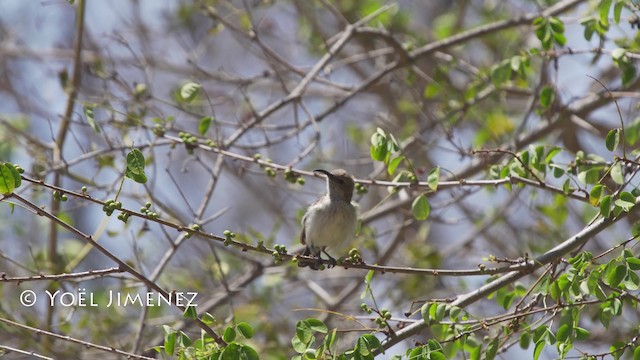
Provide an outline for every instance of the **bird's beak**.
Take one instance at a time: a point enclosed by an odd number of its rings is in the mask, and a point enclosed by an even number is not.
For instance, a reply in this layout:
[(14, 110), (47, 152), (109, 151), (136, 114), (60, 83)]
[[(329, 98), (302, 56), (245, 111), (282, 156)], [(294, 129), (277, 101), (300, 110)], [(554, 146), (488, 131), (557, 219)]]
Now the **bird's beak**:
[(324, 174), (328, 177), (333, 177), (333, 176), (329, 171), (322, 169), (317, 169), (313, 170), (313, 173), (319, 173)]

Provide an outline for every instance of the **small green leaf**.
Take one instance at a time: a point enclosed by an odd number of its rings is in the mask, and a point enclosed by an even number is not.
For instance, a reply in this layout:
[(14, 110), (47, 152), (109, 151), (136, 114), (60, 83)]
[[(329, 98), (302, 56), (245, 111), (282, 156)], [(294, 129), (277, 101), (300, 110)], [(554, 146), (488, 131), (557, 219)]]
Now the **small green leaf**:
[(145, 159), (143, 154), (140, 150), (133, 148), (127, 155), (127, 167), (125, 175), (130, 178), (139, 183), (146, 183), (147, 179), (144, 171), (145, 163)]
[(165, 330), (164, 343), (164, 347), (165, 353), (169, 355), (173, 355), (174, 353), (176, 342), (176, 333), (173, 331), (167, 332), (166, 328)]
[(543, 108), (547, 109), (553, 102), (555, 98), (555, 94), (553, 88), (549, 86), (545, 86), (541, 91), (540, 96), (540, 104)]
[(612, 2), (612, 0), (600, 0), (599, 6), (598, 7), (599, 19), (601, 23), (605, 26), (609, 25), (608, 16)]
[(209, 116), (208, 116), (201, 118), (201, 119), (198, 126), (198, 130), (201, 135), (202, 135), (203, 137), (210, 127), (213, 121), (213, 117)]
[(603, 194), (604, 188), (604, 186), (600, 184), (594, 186), (590, 192), (589, 197), (589, 201), (591, 205), (596, 206), (600, 203), (600, 200)]
[(248, 323), (244, 322), (239, 322), (236, 327), (237, 329), (245, 339), (250, 339), (253, 337), (254, 333), (252, 328)]
[(255, 349), (250, 346), (246, 345), (243, 344), (240, 348), (239, 355), (238, 359), (249, 360), (258, 360), (260, 359), (259, 355)]
[(90, 104), (85, 104), (83, 107), (83, 111), (87, 120), (87, 121), (90, 126), (96, 133), (100, 133), (101, 131), (100, 127), (96, 121), (94, 115), (94, 106)]
[(544, 164), (550, 164), (553, 158), (562, 151), (562, 148), (553, 146), (555, 147), (550, 148), (546, 155), (544, 160)]
[(127, 167), (130, 172), (134, 174), (144, 174), (145, 160), (143, 153), (140, 150), (133, 148), (127, 155)]
[(4, 195), (8, 195), (12, 193), (15, 189), (15, 177), (13, 172), (7, 163), (0, 163), (0, 192)]
[(616, 162), (611, 168), (610, 173), (611, 177), (617, 184), (622, 185), (625, 183), (624, 174), (623, 175), (622, 165), (620, 162)]
[(495, 357), (500, 346), (498, 338), (495, 338), (488, 344), (485, 356), (485, 360), (493, 360)]
[(575, 327), (574, 329), (576, 337), (576, 339), (580, 341), (584, 341), (588, 339), (590, 335), (590, 334), (589, 330), (579, 327)]
[(426, 303), (422, 305), (421, 310), (421, 315), (424, 322), (428, 324), (431, 322), (430, 309), (431, 303), (426, 302)]
[(617, 48), (611, 51), (611, 56), (613, 60), (622, 60), (626, 55), (626, 49), (622, 48)]
[(308, 348), (307, 344), (302, 342), (298, 336), (297, 335), (293, 337), (291, 341), (292, 346), (296, 352), (300, 353), (300, 354), (304, 353), (307, 349)]
[(434, 320), (437, 322), (439, 322), (443, 320), (446, 313), (447, 305), (448, 304), (442, 303), (438, 303), (435, 307), (435, 313)]
[(210, 326), (215, 324), (216, 322), (215, 317), (209, 313), (207, 312), (205, 312), (201, 319), (205, 324)]
[(236, 336), (236, 332), (234, 328), (230, 326), (228, 326), (225, 330), (223, 334), (223, 340), (228, 343), (232, 342), (235, 340)]
[(614, 270), (609, 273), (607, 279), (610, 287), (617, 287), (624, 279), (627, 275), (628, 270), (626, 265), (620, 264), (615, 267)]
[(13, 164), (6, 162), (4, 164), (11, 172), (13, 176), (14, 180), (14, 189), (18, 189), (21, 185), (21, 181), (22, 181), (20, 173)]
[(601, 214), (604, 218), (608, 218), (610, 216), (611, 206), (612, 201), (610, 195), (606, 195), (601, 199), (599, 208)]
[(438, 186), (440, 175), (440, 168), (441, 167), (437, 166), (435, 168), (431, 170), (429, 174), (427, 179), (427, 183), (430, 189), (434, 191), (436, 191)]
[(416, 219), (422, 221), (427, 219), (429, 215), (430, 211), (430, 206), (427, 197), (423, 194), (421, 194), (413, 201), (412, 206), (412, 213)]
[(326, 325), (321, 320), (313, 318), (309, 318), (305, 320), (304, 320), (308, 325), (311, 330), (322, 333), (327, 333), (328, 329)]
[(201, 85), (197, 83), (191, 82), (190, 82), (183, 85), (180, 90), (180, 96), (182, 100), (188, 103), (192, 102), (197, 96), (201, 87)]
[(636, 237), (640, 236), (640, 222), (635, 222), (631, 228), (631, 234), (634, 238), (638, 238)]
[(525, 350), (528, 349), (529, 346), (531, 341), (531, 335), (530, 331), (527, 330), (522, 333), (519, 339), (519, 343), (521, 348)]
[(626, 259), (629, 267), (631, 270), (636, 271), (640, 270), (640, 258), (632, 257)]
[(610, 151), (615, 151), (617, 148), (619, 144), (620, 138), (620, 129), (615, 128), (609, 131), (606, 136), (605, 141), (606, 148)]
[(621, 12), (624, 6), (625, 1), (617, 1), (614, 6), (614, 22), (617, 24), (619, 24), (621, 16)]
[(296, 325), (296, 334), (300, 341), (305, 344), (309, 344), (313, 337), (312, 331), (311, 330), (307, 322), (305, 321), (298, 321)]
[(557, 332), (556, 337), (559, 342), (564, 342), (568, 340), (572, 333), (572, 328), (570, 324), (564, 324), (559, 327), (559, 328)]
[(614, 204), (622, 209), (623, 211), (628, 212), (632, 209), (635, 204), (635, 202), (631, 202), (620, 199), (616, 199), (618, 200), (615, 200)]
[(533, 358), (534, 360), (538, 360), (540, 356), (542, 351), (544, 348), (546, 344), (545, 341), (541, 340), (542, 341), (538, 341), (535, 345), (533, 356)]
[(185, 310), (183, 314), (184, 317), (190, 319), (196, 319), (197, 317), (197, 312), (195, 307), (193, 306), (188, 306)]
[(397, 157), (390, 160), (389, 163), (387, 167), (388, 173), (390, 175), (394, 175), (395, 172), (397, 168), (402, 162), (405, 158), (404, 156), (399, 156), (401, 157)]

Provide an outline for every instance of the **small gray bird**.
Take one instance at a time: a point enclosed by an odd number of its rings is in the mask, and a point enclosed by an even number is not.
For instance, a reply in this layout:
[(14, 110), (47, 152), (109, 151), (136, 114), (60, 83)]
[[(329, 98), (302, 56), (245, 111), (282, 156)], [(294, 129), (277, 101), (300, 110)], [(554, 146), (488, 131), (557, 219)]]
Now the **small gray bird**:
[(356, 207), (351, 204), (354, 187), (354, 180), (344, 169), (337, 169), (330, 172), (318, 168), (314, 173), (321, 173), (326, 175), (327, 193), (310, 205), (302, 219), (301, 243), (307, 246), (302, 255), (318, 257), (318, 264), (299, 263), (300, 266), (308, 266), (316, 271), (320, 267), (321, 253), (324, 252), (335, 266), (335, 259), (326, 252), (326, 248), (334, 248), (349, 242), (353, 239), (357, 221), (357, 214)]

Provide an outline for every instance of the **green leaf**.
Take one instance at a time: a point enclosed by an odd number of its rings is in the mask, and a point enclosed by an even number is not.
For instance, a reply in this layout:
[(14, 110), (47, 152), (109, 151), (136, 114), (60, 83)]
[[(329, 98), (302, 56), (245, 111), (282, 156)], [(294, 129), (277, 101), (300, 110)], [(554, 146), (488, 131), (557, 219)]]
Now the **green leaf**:
[(612, 152), (616, 150), (619, 144), (620, 138), (620, 129), (616, 128), (609, 131), (606, 136), (605, 140), (605, 144), (607, 149)]
[(402, 162), (405, 158), (404, 156), (400, 156), (390, 160), (388, 166), (387, 165), (388, 174), (393, 176), (397, 168)]
[(594, 186), (590, 192), (589, 197), (589, 201), (591, 205), (596, 206), (600, 203), (600, 200), (604, 191), (604, 186), (600, 184)]
[(525, 350), (528, 349), (529, 346), (531, 341), (531, 335), (530, 331), (526, 330), (524, 330), (519, 339), (519, 343), (521, 348)]
[(197, 96), (201, 87), (201, 85), (197, 83), (191, 82), (190, 82), (183, 85), (180, 90), (180, 96), (182, 100), (188, 103), (192, 102)]
[(544, 164), (550, 164), (553, 158), (562, 151), (562, 149), (554, 146), (554, 147), (551, 148), (547, 153), (544, 160)]
[(430, 205), (427, 198), (424, 194), (421, 194), (413, 201), (412, 206), (412, 212), (415, 218), (420, 221), (426, 220), (428, 218), (430, 211)]
[(87, 120), (87, 121), (90, 126), (96, 133), (100, 133), (101, 131), (100, 127), (96, 121), (94, 115), (94, 106), (90, 104), (85, 104), (83, 107), (83, 111)]
[(198, 130), (201, 135), (202, 135), (203, 137), (210, 127), (213, 121), (213, 117), (209, 116), (208, 116), (201, 118), (198, 126)]
[(590, 331), (586, 329), (579, 327), (575, 327), (574, 330), (576, 335), (576, 339), (580, 341), (584, 341), (588, 339), (590, 335)]
[(626, 55), (627, 51), (626, 49), (622, 48), (617, 48), (611, 51), (611, 56), (614, 61), (618, 61), (623, 60)]
[(223, 340), (228, 343), (233, 342), (235, 339), (237, 334), (234, 328), (230, 326), (228, 326), (225, 330), (223, 334)]
[(374, 274), (374, 272), (373, 270), (369, 270), (366, 275), (364, 279), (365, 285), (366, 285), (360, 297), (362, 299), (364, 299), (370, 291), (371, 280)]
[(258, 360), (260, 359), (259, 355), (255, 349), (254, 349), (250, 346), (246, 345), (242, 345), (239, 350), (239, 355), (238, 359), (247, 360)]
[(427, 179), (427, 183), (430, 189), (434, 191), (436, 191), (438, 186), (440, 175), (440, 168), (441, 167), (437, 166), (435, 168), (431, 170), (429, 174)]
[(600, 0), (599, 6), (598, 7), (599, 19), (601, 23), (605, 26), (609, 25), (608, 16), (612, 2), (612, 0)]
[(4, 164), (11, 172), (13, 176), (14, 180), (14, 189), (20, 188), (21, 184), (21, 177), (20, 173), (13, 164), (6, 162)]
[(572, 333), (572, 326), (569, 324), (564, 324), (559, 327), (559, 328), (557, 332), (556, 337), (559, 342), (564, 342), (568, 340)]
[(624, 279), (627, 275), (627, 273), (628, 269), (626, 265), (620, 264), (615, 267), (614, 270), (609, 273), (607, 278), (609, 286), (614, 287), (618, 287), (619, 285)]
[(549, 86), (545, 86), (541, 91), (540, 96), (540, 104), (543, 108), (547, 109), (553, 102), (555, 98), (555, 94), (553, 88)]
[(616, 199), (618, 200), (615, 200), (614, 204), (622, 209), (623, 211), (628, 212), (632, 209), (635, 204), (635, 202), (631, 202), (620, 199)]
[(614, 6), (614, 22), (617, 24), (619, 24), (621, 16), (621, 12), (624, 6), (624, 1), (617, 1), (615, 5)]
[(371, 136), (371, 147), (370, 152), (372, 160), (380, 161), (384, 161), (387, 156), (388, 152), (388, 143), (386, 133), (381, 128), (377, 128), (376, 132)]
[(490, 360), (494, 359), (500, 346), (499, 345), (499, 338), (495, 338), (488, 344), (485, 356), (485, 360)]
[(634, 204), (636, 203), (636, 198), (632, 193), (628, 192), (625, 191), (620, 194), (620, 199)]
[(439, 322), (443, 320), (446, 313), (447, 305), (448, 304), (442, 303), (438, 303), (435, 307), (435, 313), (434, 320), (437, 322)]
[(133, 148), (127, 155), (127, 167), (130, 172), (134, 174), (144, 174), (145, 160), (143, 153), (140, 150)]
[(215, 324), (216, 322), (215, 317), (209, 313), (207, 312), (205, 312), (201, 319), (205, 324), (210, 326)]
[(15, 189), (15, 177), (13, 172), (7, 163), (0, 163), (0, 192), (4, 195), (8, 195), (12, 193)]
[(640, 258), (632, 257), (628, 258), (626, 260), (630, 269), (634, 271), (636, 271), (640, 270)]
[(173, 355), (174, 353), (176, 341), (176, 333), (173, 331), (166, 332), (168, 331), (165, 329), (164, 343), (164, 347), (165, 353), (169, 355)]
[(624, 175), (623, 174), (622, 165), (620, 162), (616, 162), (611, 168), (610, 173), (611, 177), (617, 184), (622, 185), (625, 183)]
[(296, 334), (300, 341), (305, 344), (309, 344), (313, 337), (312, 332), (309, 326), (306, 321), (298, 321), (296, 325)]
[(428, 302), (427, 302), (421, 306), (421, 316), (424, 322), (428, 324), (431, 322), (432, 318), (430, 315), (430, 306), (433, 304)]
[(534, 360), (538, 360), (540, 356), (542, 351), (544, 348), (546, 344), (545, 341), (541, 340), (542, 341), (538, 341), (535, 345), (533, 356), (533, 358)]
[(306, 351), (308, 347), (306, 343), (302, 342), (298, 336), (297, 335), (292, 338), (291, 343), (295, 351), (301, 354), (305, 352)]
[(325, 338), (325, 342), (324, 340), (325, 346), (327, 348), (332, 348), (336, 339), (337, 332), (337, 328), (334, 328)]
[(428, 99), (435, 98), (442, 90), (443, 89), (442, 85), (441, 85), (436, 82), (431, 82), (425, 86), (423, 93), (423, 98)]
[(512, 70), (509, 62), (502, 62), (502, 63), (494, 65), (491, 70), (490, 73), (491, 80), (495, 86), (500, 86), (509, 80), (511, 76)]
[(633, 352), (633, 360), (640, 360), (640, 346), (637, 347), (636, 346)]
[(612, 345), (611, 345), (609, 349), (613, 356), (615, 360), (620, 359), (624, 352), (627, 347), (626, 343), (621, 341), (617, 341)]
[(555, 17), (550, 17), (549, 20), (548, 20), (552, 30), (557, 33), (564, 33), (565, 27), (564, 29), (564, 24), (559, 18)]
[(245, 339), (250, 339), (253, 337), (254, 333), (252, 328), (248, 323), (244, 322), (239, 322), (236, 327), (237, 329)]
[(145, 163), (145, 159), (143, 154), (140, 150), (133, 148), (127, 155), (127, 167), (125, 175), (130, 178), (139, 183), (146, 183), (147, 179), (144, 171)]
[(309, 318), (305, 320), (304, 320), (308, 325), (311, 330), (322, 333), (327, 333), (328, 329), (326, 325), (321, 320), (313, 318)]
[(610, 195), (606, 195), (601, 199), (599, 208), (601, 214), (604, 218), (608, 218), (610, 216), (611, 206), (612, 200)]
[(193, 306), (188, 306), (185, 310), (183, 314), (184, 317), (190, 319), (196, 319), (197, 317), (197, 312), (195, 307)]

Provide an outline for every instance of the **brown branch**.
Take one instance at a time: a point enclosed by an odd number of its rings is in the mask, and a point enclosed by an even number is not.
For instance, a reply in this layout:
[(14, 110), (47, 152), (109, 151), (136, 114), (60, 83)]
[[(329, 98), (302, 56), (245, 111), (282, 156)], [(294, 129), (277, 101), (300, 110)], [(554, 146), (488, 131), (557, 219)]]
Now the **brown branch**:
[(118, 268), (108, 268), (110, 269), (96, 270), (92, 270), (81, 272), (62, 274), (41, 274), (32, 276), (12, 277), (7, 277), (5, 273), (0, 274), (0, 282), (15, 282), (19, 284), (23, 282), (47, 280), (58, 281), (70, 279), (82, 279), (98, 277), (103, 277), (106, 275), (125, 272), (125, 270)]

